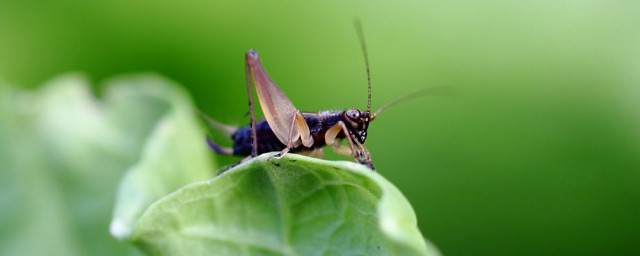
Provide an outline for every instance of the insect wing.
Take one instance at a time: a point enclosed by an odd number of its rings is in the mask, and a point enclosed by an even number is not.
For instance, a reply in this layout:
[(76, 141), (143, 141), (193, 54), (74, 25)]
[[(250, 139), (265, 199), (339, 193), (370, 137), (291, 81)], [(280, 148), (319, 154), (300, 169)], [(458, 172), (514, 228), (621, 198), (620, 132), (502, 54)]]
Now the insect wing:
[(256, 52), (251, 49), (246, 55), (246, 64), (253, 80), (253, 83), (256, 89), (259, 101), (266, 120), (274, 133), (283, 144), (289, 143), (289, 133), (291, 128), (292, 146), (299, 145), (300, 132), (296, 126), (292, 124), (297, 110), (290, 100), (284, 93), (271, 79), (262, 66)]

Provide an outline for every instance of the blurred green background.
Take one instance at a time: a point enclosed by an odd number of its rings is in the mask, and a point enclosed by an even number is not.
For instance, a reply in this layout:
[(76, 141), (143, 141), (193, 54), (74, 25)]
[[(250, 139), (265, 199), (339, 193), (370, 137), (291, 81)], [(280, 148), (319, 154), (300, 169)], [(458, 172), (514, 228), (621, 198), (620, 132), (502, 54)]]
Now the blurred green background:
[[(298, 108), (305, 110), (339, 109), (366, 106), (366, 79), (363, 60), (352, 20), (358, 16), (362, 21), (369, 51), (373, 85), (374, 109), (402, 94), (428, 86), (443, 85), (457, 90), (453, 97), (426, 97), (404, 103), (385, 112), (371, 125), (367, 145), (380, 172), (404, 192), (415, 208), (423, 234), (437, 245), (445, 255), (640, 255), (640, 36), (640, 1), (324, 1), (320, 2), (208, 1), (177, 2), (126, 1), (31, 3), (26, 1), (0, 2), (0, 7), (0, 78), (25, 88), (34, 88), (57, 75), (71, 71), (85, 72), (96, 84), (95, 93), (101, 95), (100, 82), (117, 74), (156, 71), (188, 89), (199, 109), (222, 122), (243, 125), (248, 123), (243, 55), (250, 48), (257, 49), (267, 70)], [(95, 230), (97, 236), (108, 236), (106, 222), (103, 230)], [(219, 158), (223, 162), (234, 162), (231, 158)]]

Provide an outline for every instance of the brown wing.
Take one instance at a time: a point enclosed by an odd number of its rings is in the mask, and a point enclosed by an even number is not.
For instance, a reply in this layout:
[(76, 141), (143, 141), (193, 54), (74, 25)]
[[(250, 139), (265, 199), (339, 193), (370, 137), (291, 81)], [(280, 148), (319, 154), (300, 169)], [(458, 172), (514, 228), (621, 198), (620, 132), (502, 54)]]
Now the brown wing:
[(284, 93), (270, 78), (261, 64), (256, 52), (250, 49), (246, 55), (246, 63), (248, 70), (251, 74), (257, 93), (260, 104), (266, 120), (274, 133), (282, 143), (286, 145), (289, 140), (289, 131), (293, 126), (292, 137), (292, 146), (296, 146), (300, 143), (298, 140), (300, 136), (299, 130), (296, 125), (292, 125), (297, 110), (290, 100)]

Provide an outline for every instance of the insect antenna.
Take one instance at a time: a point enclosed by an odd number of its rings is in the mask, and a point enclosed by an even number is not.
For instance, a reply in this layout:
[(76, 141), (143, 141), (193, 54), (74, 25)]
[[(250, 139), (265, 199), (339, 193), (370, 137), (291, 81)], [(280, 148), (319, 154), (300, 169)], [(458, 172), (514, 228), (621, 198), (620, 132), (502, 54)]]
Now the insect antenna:
[(435, 87), (431, 87), (423, 88), (413, 92), (406, 94), (395, 99), (385, 104), (381, 107), (371, 116), (371, 120), (375, 119), (380, 113), (389, 108), (397, 104), (413, 98), (419, 96), (424, 96), (424, 94), (435, 95), (439, 95), (450, 96), (454, 93), (451, 87), (447, 86), (439, 86)]
[(362, 25), (360, 19), (355, 19), (354, 24), (356, 28), (361, 46), (364, 58), (367, 76), (368, 86), (368, 100), (366, 113), (370, 113), (371, 111), (371, 78), (369, 64), (368, 56)]

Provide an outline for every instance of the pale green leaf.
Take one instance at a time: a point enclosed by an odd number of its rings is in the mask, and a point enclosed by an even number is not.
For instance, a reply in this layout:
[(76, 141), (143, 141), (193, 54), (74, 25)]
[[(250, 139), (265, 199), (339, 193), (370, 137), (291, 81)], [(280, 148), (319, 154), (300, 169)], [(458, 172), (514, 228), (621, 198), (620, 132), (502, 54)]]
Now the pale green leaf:
[[(93, 96), (89, 82), (83, 75), (69, 74), (56, 77), (37, 89), (25, 90), (0, 84), (0, 193), (0, 227), (0, 255), (126, 255), (133, 252), (130, 247), (113, 239), (108, 233), (117, 183), (125, 170), (139, 158), (141, 145), (146, 141), (150, 131), (166, 111), (161, 104), (155, 104), (122, 94), (107, 92), (102, 100)], [(153, 81), (160, 88), (173, 85), (153, 76), (136, 76), (132, 81), (142, 79)], [(129, 91), (138, 91), (140, 95), (147, 93), (142, 87), (131, 83)]]
[(211, 180), (198, 182), (182, 188), (152, 205), (141, 218), (130, 239), (151, 255), (427, 255), (427, 246), (417, 226), (416, 218), (412, 208), (400, 191), (380, 175), (359, 164), (341, 161), (337, 162), (316, 159), (290, 153), (282, 158), (273, 158), (274, 154), (265, 154), (227, 171)]
[[(212, 177), (214, 173), (204, 139), (204, 132), (196, 120), (195, 112), (186, 93), (178, 87), (163, 80), (149, 75), (116, 80), (109, 84), (111, 98), (123, 100), (128, 104), (117, 104), (123, 107), (120, 112), (153, 111), (160, 116), (159, 121), (155, 123), (151, 133), (143, 147), (139, 160), (131, 166), (121, 181), (118, 191), (115, 208), (110, 230), (115, 237), (121, 239), (126, 239), (139, 218), (149, 205), (164, 196), (191, 182), (206, 180)], [(124, 115), (118, 115), (122, 118), (113, 122), (126, 124), (133, 123)], [(133, 136), (146, 130), (144, 129), (130, 131)]]

